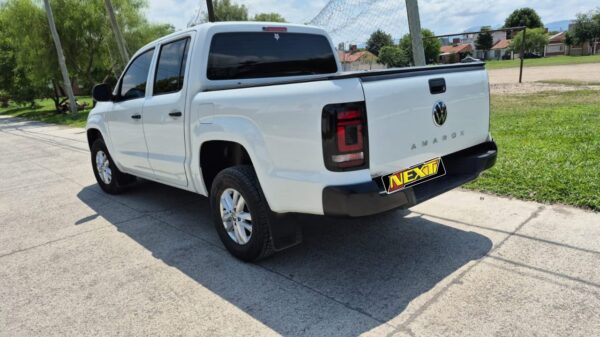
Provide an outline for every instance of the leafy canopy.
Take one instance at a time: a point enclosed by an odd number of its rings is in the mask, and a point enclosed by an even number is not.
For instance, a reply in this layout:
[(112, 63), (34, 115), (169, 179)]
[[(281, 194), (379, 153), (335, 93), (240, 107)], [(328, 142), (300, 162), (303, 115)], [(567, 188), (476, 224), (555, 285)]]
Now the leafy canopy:
[[(545, 47), (549, 42), (549, 37), (544, 28), (537, 28), (535, 29), (529, 29), (526, 31), (525, 46), (525, 52), (530, 53), (543, 53)], [(520, 52), (523, 37), (523, 33), (521, 30), (511, 41), (510, 49), (515, 52)]]
[[(61, 78), (55, 48), (49, 32), (47, 19), (44, 9), (34, 0), (7, 0), (0, 7), (0, 68), (9, 67), (14, 70), (10, 72), (1, 71), (2, 88), (16, 101), (29, 102), (36, 98), (52, 97), (57, 101), (61, 93), (54, 89), (61, 86)], [(50, 0), (51, 4), (72, 82), (81, 88), (81, 92), (87, 93), (95, 83), (101, 82), (109, 75), (117, 78), (124, 66), (118, 55), (118, 49), (106, 13), (104, 1)], [(146, 0), (112, 0), (113, 6), (130, 54), (149, 42), (174, 31), (173, 27), (169, 25), (149, 23), (144, 14)]]
[(379, 55), (380, 49), (386, 46), (392, 46), (394, 43), (391, 35), (379, 29), (377, 31), (373, 32), (367, 42), (366, 47), (367, 50), (377, 56)]
[[(248, 21), (248, 8), (244, 5), (239, 5), (231, 2), (231, 0), (213, 0), (213, 6), (215, 18), (216, 21)], [(208, 17), (206, 17), (204, 21), (208, 21)]]
[(285, 18), (279, 14), (277, 13), (271, 12), (273, 13), (260, 13), (255, 15), (252, 21), (271, 22), (282, 22), (282, 23), (286, 22)]
[[(285, 18), (278, 13), (274, 12), (266, 13), (259, 13), (250, 19), (248, 12), (248, 8), (244, 5), (237, 4), (229, 0), (213, 0), (213, 7), (216, 21), (249, 21), (247, 20), (266, 22), (286, 22)], [(206, 14), (204, 18), (205, 23), (209, 21), (208, 14)]]
[(516, 27), (524, 25), (528, 28), (543, 28), (544, 26), (542, 21), (540, 17), (535, 10), (531, 8), (525, 7), (526, 8), (521, 8), (514, 11), (507, 17), (505, 21), (504, 28)]
[(590, 13), (579, 13), (574, 23), (573, 24), (573, 28), (571, 32), (574, 44), (579, 44), (595, 40), (600, 40), (600, 8), (593, 11), (588, 12)]
[[(438, 62), (440, 51), (441, 46), (441, 42), (437, 38), (433, 38), (435, 35), (431, 30), (427, 29), (422, 29), (421, 33), (423, 38), (423, 42), (425, 54), (425, 57), (427, 64), (433, 64)], [(405, 34), (401, 39), (399, 45), (402, 50), (406, 53), (411, 63), (413, 59), (412, 52), (412, 42), (410, 34)]]

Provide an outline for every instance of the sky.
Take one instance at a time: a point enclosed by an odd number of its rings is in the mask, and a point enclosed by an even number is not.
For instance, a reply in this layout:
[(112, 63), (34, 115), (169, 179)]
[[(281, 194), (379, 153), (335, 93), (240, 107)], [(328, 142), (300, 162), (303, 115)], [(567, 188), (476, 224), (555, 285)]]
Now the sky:
[[(504, 20), (514, 9), (522, 7), (533, 7), (545, 23), (576, 18), (576, 14), (600, 7), (598, 0), (465, 0), (458, 1), (442, 0), (419, 0), (419, 7), (421, 15), (421, 25), (432, 30), (437, 34), (447, 34), (461, 32), (470, 27), (502, 24)], [(374, 6), (370, 11), (372, 15), (361, 15), (365, 21), (348, 24), (347, 17), (356, 13), (356, 8), (365, 8), (367, 0), (333, 0), (339, 3), (342, 9), (335, 12), (332, 20), (327, 21), (325, 28), (333, 33), (335, 42), (361, 42), (366, 40), (368, 32), (381, 28), (393, 34), (395, 39), (408, 31), (403, 0), (372, 0), (381, 6)], [(309, 21), (319, 13), (327, 4), (329, 0), (232, 0), (233, 2), (246, 4), (251, 15), (261, 12), (277, 12), (283, 15), (289, 23), (304, 23)], [(169, 23), (180, 29), (184, 28), (192, 17), (196, 8), (205, 8), (205, 0), (149, 0), (148, 16), (151, 21)]]

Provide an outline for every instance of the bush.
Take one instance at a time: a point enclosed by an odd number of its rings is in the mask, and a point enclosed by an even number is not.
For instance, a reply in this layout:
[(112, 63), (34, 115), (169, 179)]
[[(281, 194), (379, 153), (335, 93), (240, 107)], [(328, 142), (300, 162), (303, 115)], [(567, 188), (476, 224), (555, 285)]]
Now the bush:
[(6, 91), (2, 90), (0, 90), (0, 107), (3, 108), (7, 108), (9, 104), (8, 105), (10, 97), (8, 93)]
[(410, 60), (406, 52), (398, 47), (394, 46), (386, 46), (380, 49), (380, 53), (378, 59), (379, 63), (386, 65), (388, 67), (405, 67), (410, 64)]

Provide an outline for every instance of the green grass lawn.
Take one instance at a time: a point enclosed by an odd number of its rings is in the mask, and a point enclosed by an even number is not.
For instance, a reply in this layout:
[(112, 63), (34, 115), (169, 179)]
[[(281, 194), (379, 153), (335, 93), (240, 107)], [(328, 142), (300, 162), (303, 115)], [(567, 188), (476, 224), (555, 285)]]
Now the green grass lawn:
[(548, 203), (562, 203), (600, 211), (600, 91), (582, 90), (562, 93), (550, 92), (519, 96), (493, 96), (491, 125), (492, 133), (499, 147), (499, 156), (496, 166), (483, 174), (481, 178), (465, 187), (470, 189), (491, 192), (496, 194)]
[[(546, 66), (563, 65), (577, 64), (596, 63), (600, 63), (600, 55), (594, 55), (590, 56), (559, 56), (534, 59), (525, 59), (524, 63), (524, 67)], [(495, 69), (512, 68), (519, 67), (520, 63), (519, 58), (514, 60), (486, 61), (486, 69), (491, 70)]]
[[(36, 108), (32, 108), (29, 106), (18, 106), (11, 103), (8, 108), (0, 108), (0, 115), (7, 115), (45, 122), (65, 125), (77, 127), (84, 127), (86, 123), (88, 113), (90, 109), (81, 110), (75, 114), (56, 112), (53, 101), (50, 99), (43, 99), (41, 100), (36, 100)], [(91, 109), (92, 104), (92, 98), (85, 96), (77, 97), (77, 101), (81, 103), (86, 102)]]

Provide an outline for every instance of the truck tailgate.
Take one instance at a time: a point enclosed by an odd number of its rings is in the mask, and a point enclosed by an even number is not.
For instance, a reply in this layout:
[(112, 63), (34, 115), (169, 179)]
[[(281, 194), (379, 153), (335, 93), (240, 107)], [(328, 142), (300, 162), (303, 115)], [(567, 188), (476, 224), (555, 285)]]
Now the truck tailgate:
[[(487, 72), (481, 67), (453, 67), (450, 70), (431, 68), (414, 72), (377, 76), (366, 76), (361, 78), (365, 97), (368, 123), (370, 173), (374, 177), (390, 174), (464, 149), (486, 141), (489, 131), (489, 93)], [(437, 106), (438, 116), (445, 105), (447, 114), (445, 120), (433, 117)], [(445, 82), (445, 91), (440, 87), (441, 79)]]

